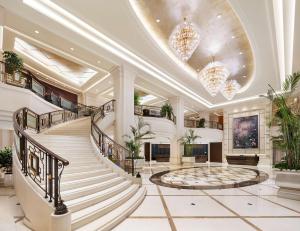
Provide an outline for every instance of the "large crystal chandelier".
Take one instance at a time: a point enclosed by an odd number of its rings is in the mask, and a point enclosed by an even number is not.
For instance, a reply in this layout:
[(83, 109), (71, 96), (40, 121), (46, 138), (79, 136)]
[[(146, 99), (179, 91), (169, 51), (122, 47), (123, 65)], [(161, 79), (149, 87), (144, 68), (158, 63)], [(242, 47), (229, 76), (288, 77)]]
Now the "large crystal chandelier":
[(191, 22), (184, 18), (184, 21), (180, 24), (175, 27), (172, 32), (169, 38), (169, 45), (175, 53), (181, 60), (186, 62), (192, 55), (195, 50), (199, 44), (200, 40), (200, 38), (198, 30), (195, 25)]
[(199, 79), (202, 84), (210, 94), (210, 95), (215, 96), (223, 85), (230, 74), (227, 68), (220, 62), (212, 62), (207, 65), (207, 66), (203, 68), (199, 74)]
[(241, 87), (239, 83), (235, 80), (227, 80), (224, 84), (221, 89), (221, 91), (223, 95), (226, 99), (231, 100), (235, 95), (240, 88)]

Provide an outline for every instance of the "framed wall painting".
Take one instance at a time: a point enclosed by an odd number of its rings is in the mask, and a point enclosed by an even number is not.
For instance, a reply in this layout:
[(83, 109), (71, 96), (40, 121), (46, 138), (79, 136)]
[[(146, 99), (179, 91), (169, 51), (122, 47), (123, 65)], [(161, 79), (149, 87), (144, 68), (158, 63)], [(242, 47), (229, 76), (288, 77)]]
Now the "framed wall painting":
[(250, 116), (235, 118), (233, 118), (232, 132), (233, 134), (233, 149), (255, 149), (259, 147), (259, 126), (258, 128), (259, 123), (259, 119), (258, 115), (252, 115), (254, 116)]

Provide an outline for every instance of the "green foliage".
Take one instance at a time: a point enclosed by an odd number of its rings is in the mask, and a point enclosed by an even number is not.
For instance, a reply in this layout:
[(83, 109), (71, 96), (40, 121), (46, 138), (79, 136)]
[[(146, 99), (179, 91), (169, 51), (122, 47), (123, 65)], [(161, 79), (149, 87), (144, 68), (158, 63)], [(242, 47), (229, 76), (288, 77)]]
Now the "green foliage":
[(141, 98), (138, 93), (135, 92), (134, 95), (134, 104), (135, 106), (140, 105), (140, 102)]
[(161, 109), (160, 113), (162, 117), (166, 117), (170, 120), (172, 119), (173, 111), (172, 105), (168, 102), (166, 102), (161, 108)]
[(9, 147), (5, 147), (4, 149), (0, 150), (0, 166), (1, 168), (5, 168), (6, 173), (7, 172), (10, 172), (12, 168), (12, 149)]
[(23, 60), (15, 53), (11, 51), (4, 51), (3, 53), (3, 57), (5, 64), (6, 72), (10, 74), (12, 74), (16, 72), (21, 72), (23, 68)]
[(134, 154), (134, 158), (136, 159), (140, 159), (139, 155), (142, 144), (142, 140), (152, 139), (155, 137), (151, 136), (155, 134), (151, 131), (151, 125), (145, 122), (144, 121), (142, 117), (139, 117), (138, 122), (136, 127), (132, 126), (130, 126), (131, 133), (129, 136), (128, 134), (123, 137), (126, 137), (127, 139), (125, 142), (126, 147)]
[(199, 128), (204, 128), (205, 126), (205, 118), (201, 118), (199, 121)]
[[(285, 152), (286, 168), (291, 169), (300, 169), (300, 115), (295, 112), (288, 103), (288, 101), (295, 90), (300, 80), (300, 74), (299, 72), (287, 77), (283, 84), (283, 93), (276, 93), (274, 89), (269, 85), (270, 88), (267, 94), (267, 98), (273, 103), (276, 108), (276, 111), (269, 125), (270, 126), (274, 124), (278, 126), (280, 130), (280, 135), (272, 137), (273, 143), (275, 147)], [(281, 166), (285, 166), (285, 165), (281, 163)]]
[(187, 156), (192, 156), (192, 152), (193, 148), (192, 145), (197, 138), (202, 138), (200, 137), (201, 136), (195, 135), (195, 131), (193, 129), (189, 129), (188, 132), (186, 132), (184, 136), (179, 139), (179, 140), (181, 143), (182, 146), (183, 144), (185, 148), (185, 152), (184, 155)]

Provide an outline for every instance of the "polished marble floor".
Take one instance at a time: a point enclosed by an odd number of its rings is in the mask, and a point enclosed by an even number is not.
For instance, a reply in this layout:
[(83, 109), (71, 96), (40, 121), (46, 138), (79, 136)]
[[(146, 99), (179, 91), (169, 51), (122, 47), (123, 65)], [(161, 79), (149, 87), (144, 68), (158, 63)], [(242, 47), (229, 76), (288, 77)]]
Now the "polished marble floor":
[(162, 186), (185, 189), (210, 189), (233, 188), (240, 187), (254, 184), (259, 183), (267, 179), (268, 175), (264, 172), (254, 169), (237, 167), (231, 166), (198, 166), (200, 167), (178, 169), (178, 170), (165, 171), (157, 173), (151, 176), (150, 180), (154, 183)]
[[(259, 169), (269, 174), (269, 179), (265, 181), (255, 185), (237, 188), (220, 189), (198, 190), (171, 188), (154, 184), (148, 179), (154, 174), (163, 171), (180, 168), (180, 166), (170, 166), (161, 164), (150, 167), (145, 167), (142, 172), (143, 185), (147, 188), (147, 194), (141, 205), (123, 222), (113, 229), (116, 231), (221, 231), (300, 231), (300, 201), (279, 198), (276, 196), (278, 188), (274, 185), (274, 178), (276, 173), (268, 169)], [(22, 223), (24, 216), (16, 197), (13, 188), (0, 188), (0, 231), (29, 231)]]
[(269, 174), (269, 179), (261, 183), (249, 186), (237, 188), (219, 189), (199, 190), (172, 188), (154, 184), (148, 179), (154, 174), (163, 171), (179, 168), (179, 167), (160, 164), (145, 168), (142, 172), (143, 185), (147, 188), (147, 195), (138, 209), (129, 217), (114, 229), (114, 231), (182, 231), (254, 231), (300, 231), (300, 201), (290, 200), (276, 197), (278, 189), (274, 183), (275, 173), (270, 169), (259, 169)]

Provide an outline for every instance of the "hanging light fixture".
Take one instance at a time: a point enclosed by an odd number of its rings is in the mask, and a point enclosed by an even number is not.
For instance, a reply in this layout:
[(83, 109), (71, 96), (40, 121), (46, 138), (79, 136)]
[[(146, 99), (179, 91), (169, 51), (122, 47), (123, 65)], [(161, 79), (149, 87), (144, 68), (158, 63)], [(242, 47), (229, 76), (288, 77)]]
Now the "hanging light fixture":
[(169, 38), (169, 45), (174, 52), (181, 60), (186, 62), (192, 55), (199, 44), (200, 40), (200, 36), (198, 30), (195, 25), (195, 24), (189, 21), (185, 18), (184, 17), (184, 21), (180, 24), (175, 27), (172, 32)]
[(230, 100), (235, 96), (237, 92), (240, 88), (241, 87), (239, 83), (235, 80), (227, 80), (224, 84), (221, 89), (221, 91), (223, 95), (226, 99)]
[(203, 68), (199, 74), (199, 79), (202, 84), (210, 94), (210, 95), (215, 96), (223, 85), (230, 74), (230, 73), (223, 63), (219, 62), (215, 62), (213, 61)]

